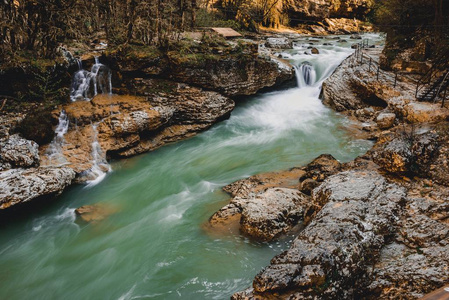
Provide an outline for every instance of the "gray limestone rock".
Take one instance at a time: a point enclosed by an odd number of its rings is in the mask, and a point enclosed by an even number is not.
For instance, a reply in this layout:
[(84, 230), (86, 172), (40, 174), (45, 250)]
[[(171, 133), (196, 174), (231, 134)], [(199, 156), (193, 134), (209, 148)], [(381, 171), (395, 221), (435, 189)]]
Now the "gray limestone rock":
[(377, 116), (376, 121), (377, 124), (380, 129), (387, 129), (393, 127), (396, 117), (397, 116), (393, 113), (382, 113)]
[(12, 135), (7, 139), (0, 142), (0, 163), (6, 164), (12, 167), (30, 167), (39, 165), (39, 160), (38, 145), (36, 142), (28, 140), (22, 138), (18, 135)]
[(309, 199), (303, 194), (297, 190), (284, 188), (270, 188), (258, 194), (249, 194), (246, 198), (237, 197), (233, 198), (230, 203), (221, 209), (212, 216), (209, 221), (211, 225), (223, 223), (240, 215), (240, 231), (244, 234), (258, 240), (269, 241), (274, 239), (287, 232), (302, 221), (306, 210), (310, 205)]
[(376, 259), (378, 253), (385, 241), (385, 236), (392, 234), (398, 219), (399, 210), (405, 197), (405, 190), (393, 184), (388, 183), (382, 176), (375, 172), (347, 171), (328, 177), (313, 193), (313, 201), (318, 205), (324, 205), (316, 217), (299, 235), (288, 250), (272, 259), (271, 264), (259, 273), (254, 280), (252, 289), (234, 295), (234, 299), (254, 299), (267, 298), (276, 296), (280, 299), (286, 299), (291, 296), (295, 299), (304, 299), (308, 297), (314, 297), (338, 299), (350, 298), (354, 296), (355, 283), (366, 275), (368, 266)]
[(0, 209), (5, 209), (11, 206), (27, 202), (40, 197), (59, 193), (63, 191), (66, 187), (70, 185), (75, 176), (75, 172), (70, 168), (65, 167), (57, 168), (49, 168), (39, 167), (41, 168), (19, 169), (11, 169), (6, 171), (0, 172)]

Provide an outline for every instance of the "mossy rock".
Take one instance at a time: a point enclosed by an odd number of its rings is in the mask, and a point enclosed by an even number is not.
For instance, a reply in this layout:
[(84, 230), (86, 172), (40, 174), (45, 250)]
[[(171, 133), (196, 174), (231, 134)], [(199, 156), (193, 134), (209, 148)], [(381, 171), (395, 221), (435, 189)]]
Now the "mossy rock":
[(32, 140), (41, 145), (47, 144), (51, 142), (54, 136), (51, 111), (45, 110), (39, 110), (35, 112), (27, 114), (24, 120), (18, 125), (16, 129), (18, 133), (22, 136), (27, 139)]

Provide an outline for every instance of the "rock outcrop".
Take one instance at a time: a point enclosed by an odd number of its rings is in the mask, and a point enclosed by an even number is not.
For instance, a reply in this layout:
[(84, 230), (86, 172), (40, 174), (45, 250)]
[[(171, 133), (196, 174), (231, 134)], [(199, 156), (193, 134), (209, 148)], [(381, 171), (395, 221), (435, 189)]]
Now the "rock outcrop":
[(239, 43), (226, 43), (216, 49), (202, 49), (202, 44), (193, 41), (188, 55), (184, 55), (177, 51), (169, 52), (167, 57), (158, 56), (138, 59), (134, 56), (120, 55), (112, 53), (105, 58), (122, 73), (124, 82), (138, 73), (140, 77), (147, 78), (157, 76), (161, 78), (165, 78), (175, 82), (179, 82), (217, 92), (228, 97), (251, 95), (264, 88), (269, 88), (287, 81), (294, 79), (294, 68), (286, 62), (273, 58), (260, 56), (258, 52), (258, 44), (250, 42)]
[(222, 208), (210, 218), (209, 223), (212, 227), (219, 226), (232, 226), (228, 223), (235, 222), (239, 222), (240, 226), (240, 232), (257, 240), (268, 241), (272, 240), (286, 233), (301, 222), (309, 205), (309, 199), (299, 191), (294, 189), (278, 188), (270, 188), (265, 191), (257, 194), (251, 194), (246, 197), (234, 197), (229, 204)]
[(28, 140), (24, 139), (17, 135), (12, 135), (2, 141), (0, 139), (0, 171), (12, 168), (23, 168), (37, 166), (39, 165), (39, 159), (38, 146), (35, 142)]
[(71, 169), (66, 167), (52, 168), (38, 167), (40, 168), (18, 169), (11, 169), (6, 171), (0, 172), (0, 209), (4, 209), (17, 204), (25, 203), (38, 198), (58, 194), (63, 191), (66, 187), (70, 185), (75, 177), (75, 172)]
[[(105, 157), (126, 157), (153, 150), (167, 143), (189, 137), (209, 127), (219, 120), (228, 117), (234, 106), (233, 101), (215, 92), (205, 91), (182, 84), (175, 84), (175, 89), (169, 93), (153, 93), (143, 97), (111, 95), (99, 95), (89, 102), (76, 102), (63, 106), (72, 126), (64, 137), (65, 142), (62, 146), (62, 153), (70, 166), (79, 174), (91, 168), (94, 162), (92, 147), (93, 142), (97, 139)], [(153, 80), (141, 80), (139, 91), (145, 95), (145, 90), (142, 86), (151, 86), (157, 81)], [(59, 114), (59, 109), (53, 112), (55, 120)], [(52, 164), (43, 157), (45, 164)], [(45, 153), (47, 147), (43, 147), (41, 153)]]
[(355, 283), (362, 280), (366, 274), (369, 266), (374, 261), (386, 238), (394, 232), (400, 208), (403, 204), (406, 190), (388, 182), (376, 172), (346, 171), (327, 178), (313, 193), (313, 200), (315, 204), (323, 207), (312, 222), (304, 229), (294, 241), (290, 249), (272, 259), (271, 264), (257, 275), (251, 289), (234, 295), (232, 299), (254, 299), (276, 297), (280, 299), (298, 299), (315, 296), (341, 299), (354, 297), (358, 292), (355, 288)]

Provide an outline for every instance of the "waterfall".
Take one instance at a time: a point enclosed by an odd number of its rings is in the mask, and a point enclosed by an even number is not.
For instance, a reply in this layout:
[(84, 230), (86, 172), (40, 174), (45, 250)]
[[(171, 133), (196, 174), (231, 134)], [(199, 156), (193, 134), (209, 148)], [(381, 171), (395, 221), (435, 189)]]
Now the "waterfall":
[(87, 180), (87, 187), (93, 186), (97, 184), (102, 181), (105, 177), (107, 173), (111, 171), (111, 168), (104, 156), (100, 145), (98, 141), (98, 136), (97, 125), (92, 125), (92, 129), (94, 133), (92, 144), (92, 151), (91, 153), (93, 165), (87, 172), (86, 176), (93, 179)]
[(65, 141), (63, 136), (67, 133), (69, 125), (69, 120), (66, 111), (62, 110), (59, 117), (59, 121), (57, 126), (55, 130), (55, 136), (46, 151), (46, 155), (50, 164), (53, 165), (61, 165), (67, 163), (62, 151), (62, 147)]
[(306, 62), (302, 63), (299, 67), (295, 65), (295, 70), (298, 86), (300, 88), (304, 88), (302, 87), (313, 85), (316, 81), (316, 72), (312, 65), (310, 63)]
[(95, 56), (95, 64), (92, 66), (91, 71), (84, 70), (80, 61), (78, 65), (80, 69), (75, 73), (73, 78), (70, 98), (72, 101), (83, 100), (89, 101), (95, 96), (100, 93), (105, 93), (112, 94), (112, 75), (111, 71), (108, 67), (103, 64), (99, 62), (99, 58)]

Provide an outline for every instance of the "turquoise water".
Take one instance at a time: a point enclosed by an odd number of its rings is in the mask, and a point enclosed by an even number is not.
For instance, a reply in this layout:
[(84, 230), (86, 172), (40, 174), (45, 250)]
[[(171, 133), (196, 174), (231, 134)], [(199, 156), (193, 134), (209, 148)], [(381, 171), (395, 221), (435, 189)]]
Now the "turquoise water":
[[(316, 74), (314, 82), (307, 86), (257, 95), (238, 104), (230, 119), (191, 139), (173, 144), (144, 155), (113, 163), (111, 171), (101, 183), (91, 187), (76, 186), (69, 189), (57, 201), (34, 213), (29, 218), (18, 220), (0, 228), (0, 299), (227, 299), (235, 292), (250, 286), (253, 278), (273, 257), (288, 246), (290, 238), (271, 243), (256, 243), (238, 235), (211, 233), (204, 229), (203, 225), (211, 215), (228, 201), (228, 196), (220, 188), (236, 180), (261, 172), (280, 170), (305, 164), (322, 153), (329, 153), (344, 162), (366, 152), (371, 146), (370, 142), (353, 139), (343, 128), (351, 123), (323, 106), (318, 98), (321, 83), (351, 51), (347, 46), (316, 46), (323, 52), (316, 56), (305, 55), (301, 46), (285, 55), (298, 66), (306, 60), (311, 64)], [(104, 221), (94, 224), (84, 224), (75, 221), (74, 209), (84, 204), (105, 203), (115, 208), (117, 212)]]

